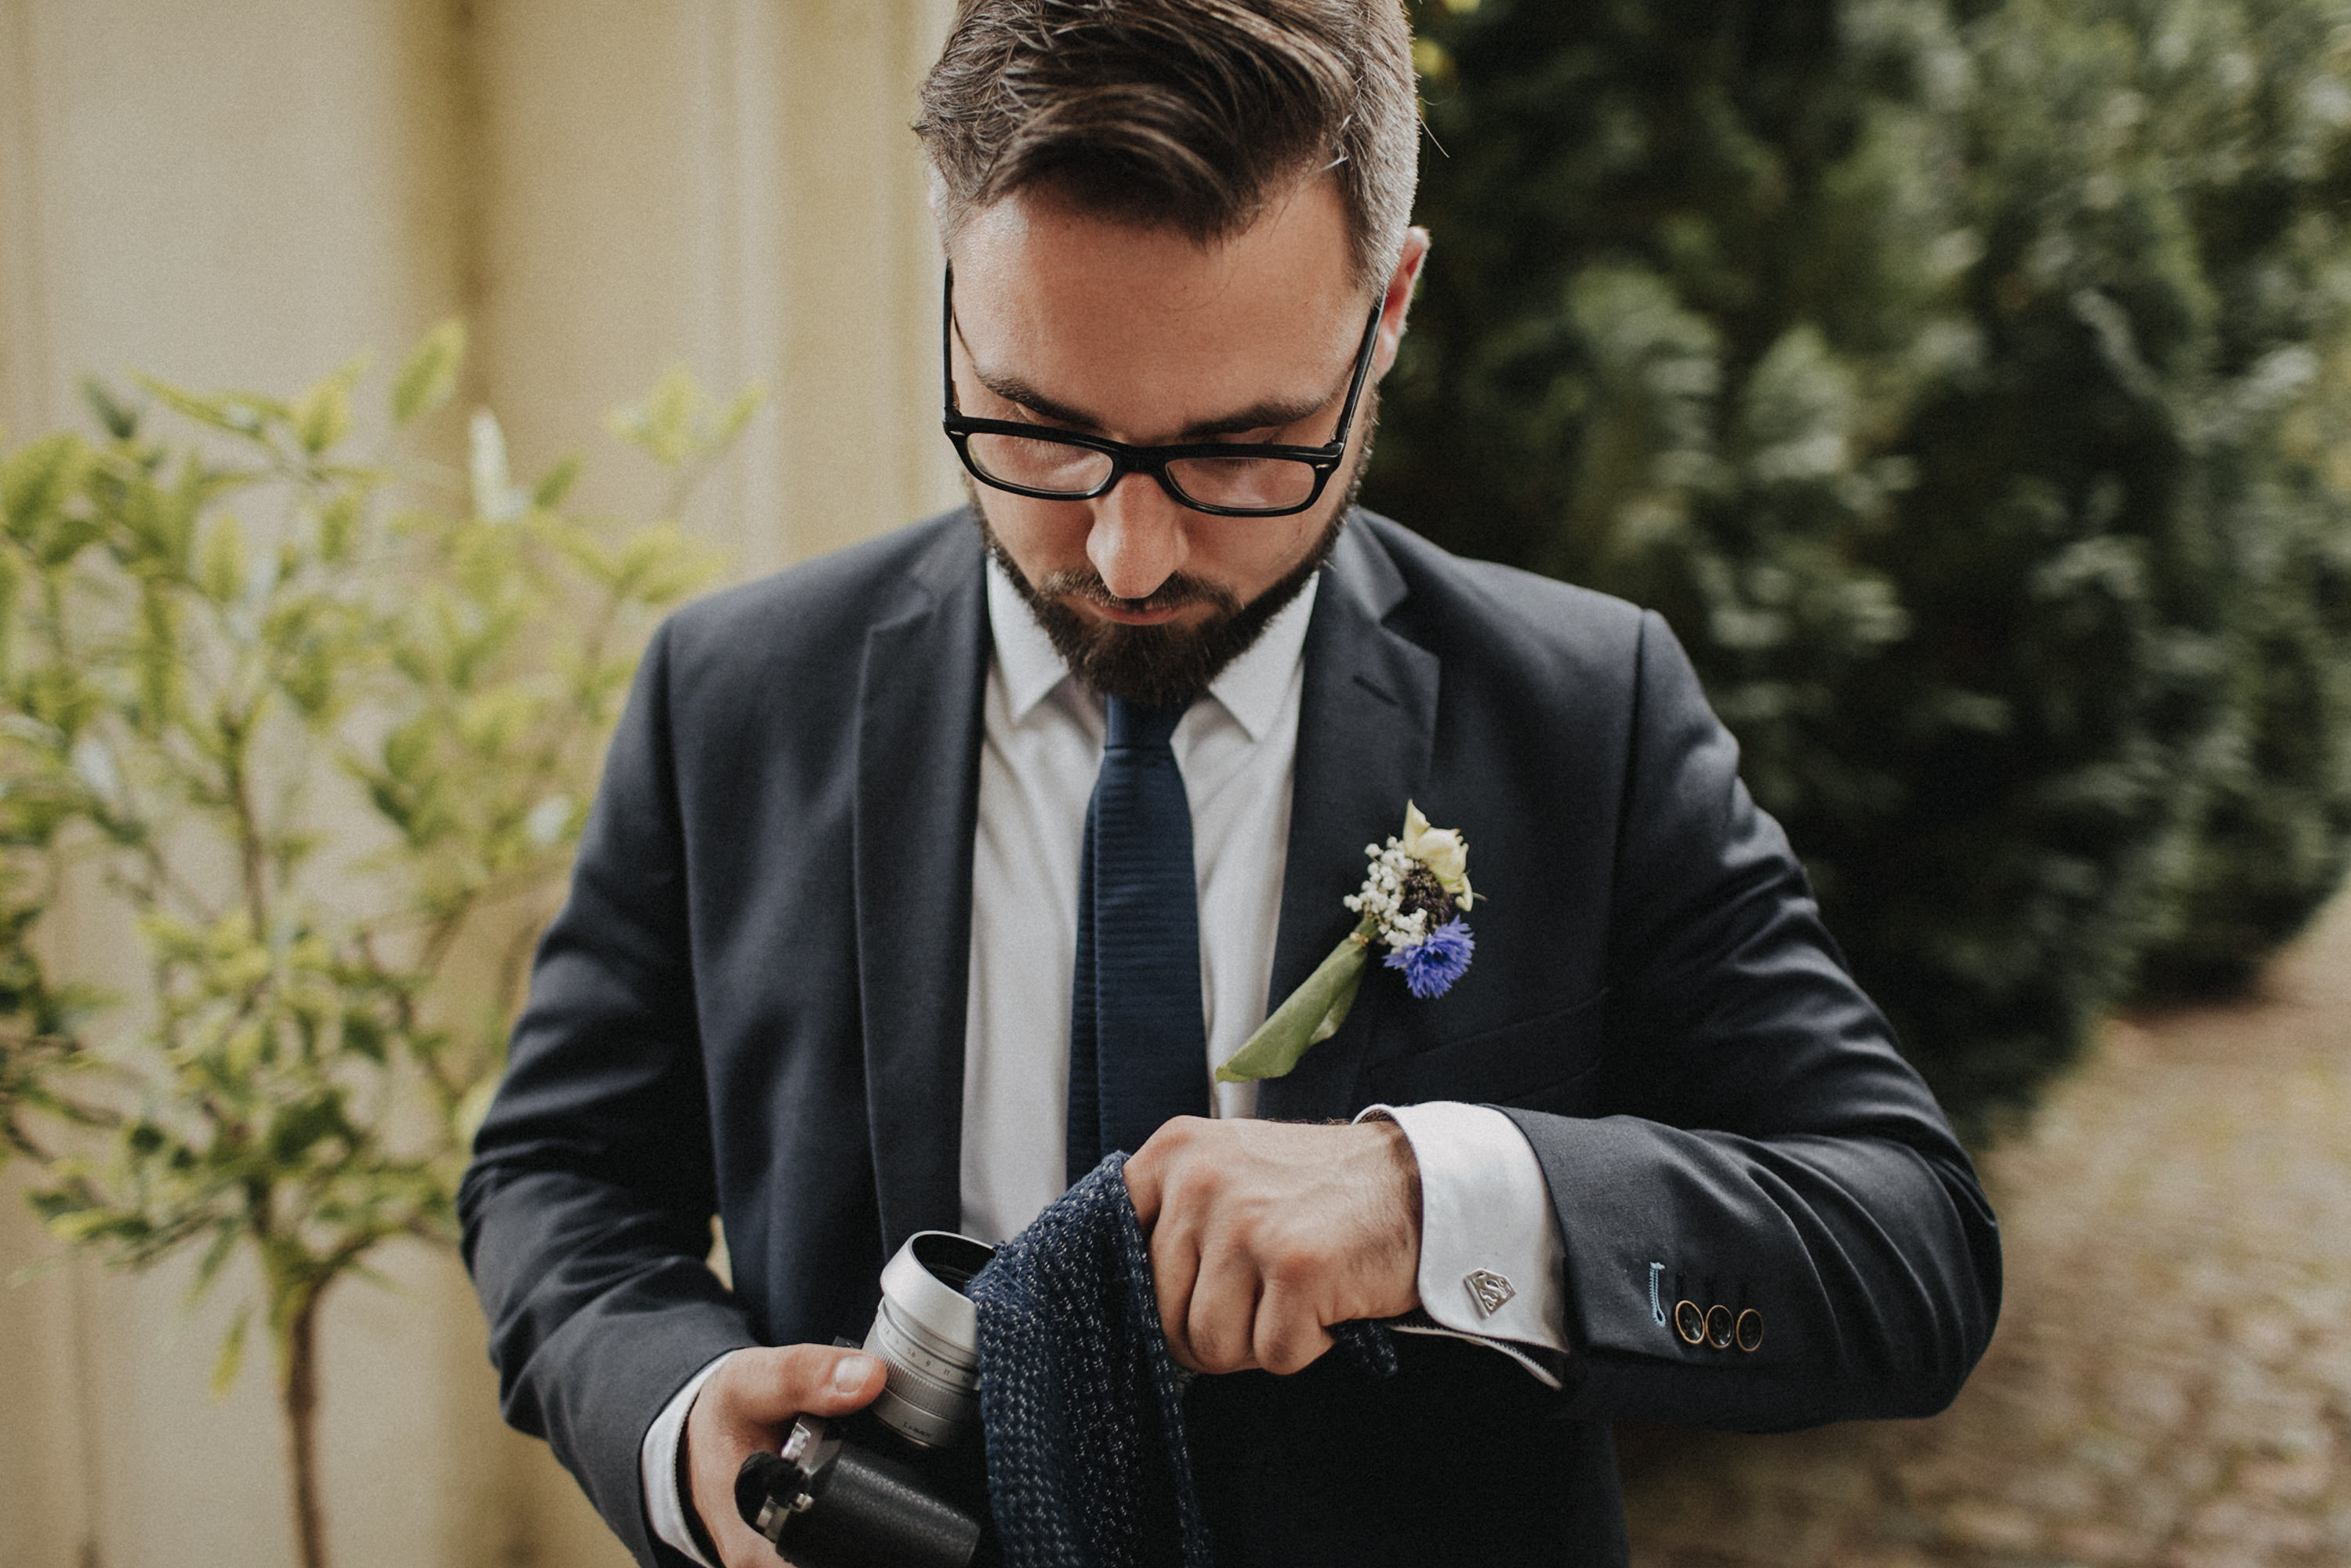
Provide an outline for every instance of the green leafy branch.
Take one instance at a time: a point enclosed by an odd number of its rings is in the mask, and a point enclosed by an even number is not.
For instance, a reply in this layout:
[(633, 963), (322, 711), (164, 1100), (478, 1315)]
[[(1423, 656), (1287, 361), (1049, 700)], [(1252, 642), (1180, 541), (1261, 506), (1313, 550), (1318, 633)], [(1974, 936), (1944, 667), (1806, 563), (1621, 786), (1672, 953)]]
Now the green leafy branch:
[[(652, 616), (709, 579), (714, 562), (677, 526), (677, 509), (754, 411), (757, 390), (721, 406), (678, 371), (614, 425), (674, 476), (664, 515), (635, 528), (609, 528), (566, 507), (580, 465), (567, 458), (527, 488), (514, 484), (496, 418), (474, 414), (464, 492), (425, 504), (405, 453), (418, 422), (452, 398), (463, 365), (464, 332), (454, 321), (432, 332), (392, 380), (389, 437), (371, 456), (350, 455), (366, 361), (357, 360), (292, 400), (141, 381), (144, 402), (90, 388), (100, 438), (52, 434), (0, 453), (0, 1154), (33, 1164), (33, 1204), (57, 1238), (128, 1269), (192, 1251), (197, 1296), (242, 1252), (257, 1264), (258, 1293), (237, 1310), (214, 1367), (217, 1387), (235, 1380), (256, 1320), (274, 1349), (295, 1469), (295, 1525), (307, 1568), (326, 1561), (315, 1461), (316, 1317), (324, 1293), (393, 1239), (455, 1242), (455, 1194), (472, 1134), (496, 1080), (530, 943), (550, 910), (582, 822), (594, 769)], [(72, 874), (99, 878), (132, 915), (147, 972), (141, 994), (113, 998), (56, 974), (40, 954), (41, 919)], [(150, 434), (157, 409), (196, 428), (177, 444)]]

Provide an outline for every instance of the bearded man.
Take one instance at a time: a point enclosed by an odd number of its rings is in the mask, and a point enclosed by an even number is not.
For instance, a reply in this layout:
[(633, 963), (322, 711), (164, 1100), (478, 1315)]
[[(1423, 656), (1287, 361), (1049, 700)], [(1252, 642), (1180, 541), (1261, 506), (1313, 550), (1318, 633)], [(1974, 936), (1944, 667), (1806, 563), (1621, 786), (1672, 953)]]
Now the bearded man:
[[(883, 1262), (917, 1229), (1008, 1237), (1107, 1152), (1123, 1148), (1173, 1355), (1196, 1372), (1186, 1415), (1220, 1562), (1622, 1563), (1626, 1552), (1606, 1423), (1619, 1416), (1761, 1429), (1941, 1408), (1983, 1351), (1998, 1308), (1997, 1229), (1965, 1155), (1824, 933), (1786, 839), (1738, 783), (1736, 753), (1664, 622), (1617, 601), (1443, 553), (1353, 502), (1429, 235), (1408, 225), (1418, 136), (1409, 38), (1395, 0), (963, 0), (920, 113), (944, 252), (943, 421), (973, 481), (968, 507), (684, 609), (651, 643), (462, 1198), (510, 1421), (548, 1439), (642, 1562), (774, 1563), (730, 1505), (736, 1468), (803, 1412), (837, 1416), (874, 1397), (882, 1368), (831, 1342), (865, 1330)], [(1411, 801), (1468, 841), (1479, 899), (1476, 963), (1441, 1001), (1374, 968), (1343, 1026), (1280, 1078), (1217, 1084), (1210, 1074), (1356, 923), (1343, 901)], [(1333, 1323), (1405, 1318), (1399, 1375), (1376, 1384), (1323, 1358)], [(704, 1266), (714, 1213), (730, 1244), (731, 1290)], [(1170, 812), (1119, 807), (1136, 779)]]

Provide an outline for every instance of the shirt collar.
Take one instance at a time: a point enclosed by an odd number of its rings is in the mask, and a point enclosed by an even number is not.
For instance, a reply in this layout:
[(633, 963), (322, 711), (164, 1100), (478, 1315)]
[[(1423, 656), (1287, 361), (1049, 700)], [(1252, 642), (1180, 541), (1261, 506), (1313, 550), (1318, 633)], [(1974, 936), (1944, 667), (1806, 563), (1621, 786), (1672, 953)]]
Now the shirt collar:
[[(1229, 664), (1210, 685), (1209, 692), (1256, 742), (1280, 716), (1290, 681), (1300, 664), (1320, 580), (1319, 572), (1269, 623), (1255, 643)], [(999, 561), (991, 555), (987, 561), (987, 604), (996, 659), (1002, 674), (1011, 718), (1018, 725), (1070, 675), (1063, 661)]]

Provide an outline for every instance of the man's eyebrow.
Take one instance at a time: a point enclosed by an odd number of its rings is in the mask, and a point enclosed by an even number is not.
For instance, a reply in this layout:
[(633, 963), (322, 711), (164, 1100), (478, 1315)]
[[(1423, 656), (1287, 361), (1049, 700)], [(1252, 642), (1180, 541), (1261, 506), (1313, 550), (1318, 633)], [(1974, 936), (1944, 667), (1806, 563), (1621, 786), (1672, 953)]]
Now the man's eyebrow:
[[(1335, 394), (1326, 394), (1308, 399), (1267, 399), (1224, 415), (1186, 425), (1168, 444), (1178, 444), (1238, 432), (1277, 427), (1291, 423), (1328, 405)], [(1040, 392), (1017, 375), (987, 370), (974, 364), (974, 375), (993, 393), (1034, 413), (1081, 431), (1099, 434), (1102, 426), (1096, 418)]]

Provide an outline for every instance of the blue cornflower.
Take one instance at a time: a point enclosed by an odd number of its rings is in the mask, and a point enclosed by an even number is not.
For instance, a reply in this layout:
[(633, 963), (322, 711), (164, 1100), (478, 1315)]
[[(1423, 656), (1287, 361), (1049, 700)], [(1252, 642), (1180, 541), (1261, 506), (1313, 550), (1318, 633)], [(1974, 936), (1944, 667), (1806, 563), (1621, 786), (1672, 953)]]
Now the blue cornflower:
[(1424, 941), (1409, 948), (1390, 951), (1384, 959), (1386, 967), (1404, 971), (1408, 988), (1416, 998), (1430, 999), (1443, 996), (1468, 968), (1475, 945), (1472, 933), (1463, 919), (1458, 916), (1434, 930)]

